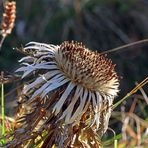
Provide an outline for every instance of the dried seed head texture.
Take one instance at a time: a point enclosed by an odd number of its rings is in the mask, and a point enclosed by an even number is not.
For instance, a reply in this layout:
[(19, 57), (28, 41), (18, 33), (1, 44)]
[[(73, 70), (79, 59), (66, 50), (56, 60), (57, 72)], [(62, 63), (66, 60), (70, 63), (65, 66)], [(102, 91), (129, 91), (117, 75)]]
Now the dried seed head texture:
[(11, 33), (12, 29), (13, 29), (16, 16), (16, 3), (15, 1), (11, 1), (10, 3), (10, 1), (6, 1), (4, 5), (4, 10), (3, 17), (1, 25), (1, 33), (3, 37), (4, 37)]

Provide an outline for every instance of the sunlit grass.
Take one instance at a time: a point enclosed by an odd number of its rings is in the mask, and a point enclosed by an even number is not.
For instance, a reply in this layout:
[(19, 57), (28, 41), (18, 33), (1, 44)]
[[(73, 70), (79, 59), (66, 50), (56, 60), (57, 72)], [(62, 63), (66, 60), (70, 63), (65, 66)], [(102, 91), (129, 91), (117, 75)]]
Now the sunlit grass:
[(5, 140), (4, 135), (5, 137), (5, 112), (4, 99), (4, 85), (5, 84), (1, 83), (1, 119), (2, 117), (1, 121), (2, 119), (0, 130), (1, 128), (1, 132), (2, 140), (0, 142), (3, 144), (5, 144)]

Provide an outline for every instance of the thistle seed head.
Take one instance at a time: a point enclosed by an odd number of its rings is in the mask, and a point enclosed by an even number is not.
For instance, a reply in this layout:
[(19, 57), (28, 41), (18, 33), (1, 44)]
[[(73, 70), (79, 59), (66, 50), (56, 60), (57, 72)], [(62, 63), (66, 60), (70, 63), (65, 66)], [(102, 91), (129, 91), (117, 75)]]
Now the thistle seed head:
[(66, 41), (60, 45), (59, 49), (55, 55), (55, 57), (57, 64), (59, 68), (73, 83), (82, 85), (83, 87), (88, 89), (92, 91), (96, 91), (102, 94), (111, 95), (116, 96), (118, 91), (119, 82), (115, 71), (115, 66), (110, 59), (108, 59), (103, 55), (98, 54), (100, 53), (90, 51), (90, 50), (85, 47), (82, 43), (74, 42), (68, 42)]
[(30, 54), (19, 61), (24, 65), (16, 71), (23, 71), (22, 78), (34, 74), (34, 80), (30, 83), (26, 84), (23, 90), (23, 94), (27, 95), (29, 99), (26, 104), (33, 102), (37, 102), (39, 97), (44, 100), (48, 95), (48, 99), (43, 104), (44, 109), (47, 103), (48, 105), (46, 111), (50, 109), (50, 113), (46, 115), (49, 119), (52, 113), (56, 118), (55, 123), (59, 122), (63, 125), (67, 125), (71, 124), (73, 126), (80, 123), (83, 115), (87, 112), (91, 118), (88, 126), (94, 127), (95, 130), (101, 129), (101, 133), (103, 133), (107, 130), (109, 118), (111, 114), (111, 107), (113, 100), (117, 94), (119, 90), (119, 81), (117, 75), (115, 71), (115, 66), (109, 58), (96, 52), (91, 51), (85, 47), (82, 43), (65, 41), (61, 45), (57, 46), (49, 44), (40, 43), (34, 42), (30, 42), (24, 49), (25, 53)]

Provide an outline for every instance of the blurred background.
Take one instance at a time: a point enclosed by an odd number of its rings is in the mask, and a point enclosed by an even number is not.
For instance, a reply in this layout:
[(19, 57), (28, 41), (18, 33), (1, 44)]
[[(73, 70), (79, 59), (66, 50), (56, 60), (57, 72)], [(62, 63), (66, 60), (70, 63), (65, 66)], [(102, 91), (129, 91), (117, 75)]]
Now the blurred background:
[[(96, 51), (101, 52), (129, 43), (148, 38), (148, 0), (27, 0), (16, 0), (17, 9), (15, 26), (12, 33), (4, 41), (0, 54), (0, 71), (7, 71), (12, 74), (19, 67), (18, 60), (24, 55), (13, 49), (14, 48), (24, 46), (28, 42), (32, 41), (56, 44), (60, 44), (66, 40), (74, 40), (82, 42), (89, 48)], [(111, 58), (116, 65), (116, 69), (120, 80), (120, 93), (118, 97), (115, 101), (116, 102), (128, 93), (131, 89), (135, 87), (135, 82), (140, 82), (148, 76), (148, 43), (134, 46), (116, 52), (108, 53), (108, 57)], [(12, 114), (13, 103), (7, 100), (14, 100), (15, 93), (6, 96), (7, 112), (8, 116)], [(130, 109), (134, 99), (131, 96), (123, 105), (127, 111)], [(11, 83), (6, 86), (6, 93), (14, 87), (17, 83)], [(0, 0), (0, 19), (2, 19), (2, 15), (3, 9), (2, 0)], [(144, 92), (148, 93), (148, 88), (145, 84), (143, 88)], [(121, 111), (122, 106), (117, 108), (117, 110)], [(142, 114), (144, 118), (148, 116), (147, 111), (145, 116)], [(136, 112), (140, 111), (139, 107), (137, 107)], [(139, 90), (137, 94), (142, 96)]]

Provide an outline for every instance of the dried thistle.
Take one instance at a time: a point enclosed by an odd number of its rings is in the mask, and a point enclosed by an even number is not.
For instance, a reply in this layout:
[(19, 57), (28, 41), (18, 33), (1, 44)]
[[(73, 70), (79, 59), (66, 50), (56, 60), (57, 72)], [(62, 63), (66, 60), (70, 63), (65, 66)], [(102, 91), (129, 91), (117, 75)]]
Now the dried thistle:
[(3, 41), (7, 35), (11, 33), (12, 29), (13, 29), (16, 16), (16, 3), (15, 1), (11, 1), (10, 3), (10, 1), (6, 1), (4, 5), (4, 9), (3, 18), (1, 24), (1, 34), (2, 36), (1, 45)]
[[(20, 60), (24, 66), (18, 69), (17, 72), (23, 72), (22, 78), (33, 75), (34, 81), (27, 83), (22, 91), (21, 99), (19, 100), (21, 105), (19, 110), (21, 111), (17, 120), (16, 129), (13, 134), (13, 140), (7, 146), (14, 147), (28, 145), (35, 143), (35, 139), (45, 131), (47, 132), (46, 137), (42, 146), (43, 147), (51, 147), (54, 145), (58, 147), (99, 147), (99, 142), (96, 137), (101, 137), (106, 131), (108, 127), (108, 124), (111, 113), (111, 108), (114, 98), (117, 96), (119, 84), (118, 78), (114, 69), (115, 65), (112, 64), (111, 60), (96, 52), (93, 52), (86, 48), (82, 43), (65, 41), (59, 46), (34, 42), (29, 43), (24, 49), (25, 52), (29, 54), (29, 56), (25, 57)], [(22, 113), (23, 108), (23, 115)]]

